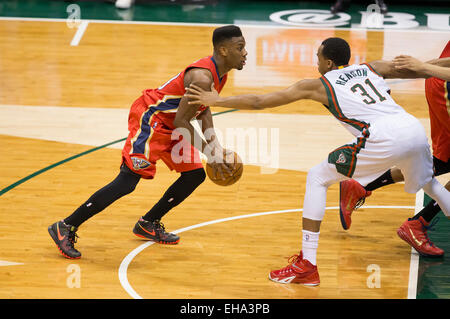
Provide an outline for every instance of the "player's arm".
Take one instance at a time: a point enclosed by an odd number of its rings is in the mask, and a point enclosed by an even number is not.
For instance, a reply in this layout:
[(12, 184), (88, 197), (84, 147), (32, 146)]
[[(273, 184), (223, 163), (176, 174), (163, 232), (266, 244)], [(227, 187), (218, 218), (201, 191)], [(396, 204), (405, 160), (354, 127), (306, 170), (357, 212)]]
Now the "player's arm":
[(312, 99), (326, 105), (328, 102), (324, 87), (319, 79), (304, 79), (282, 90), (261, 95), (251, 94), (223, 97), (219, 96), (218, 92), (212, 88), (210, 92), (199, 87), (194, 84), (187, 88), (187, 95), (190, 99), (191, 104), (200, 103), (215, 106), (245, 110), (250, 110), (271, 108), (291, 103), (298, 100), (305, 99)]
[(415, 71), (419, 73), (423, 74), (427, 77), (435, 77), (440, 78), (446, 81), (450, 81), (450, 58), (435, 59), (427, 62), (423, 62), (411, 56), (402, 55), (397, 57), (393, 60), (394, 66), (398, 69), (405, 69)]
[(211, 151), (218, 151), (216, 150), (222, 151), (222, 148), (217, 138), (216, 131), (215, 133), (214, 126), (211, 111), (209, 107), (203, 111), (197, 118), (197, 120), (201, 129), (209, 149), (204, 149), (204, 153)]
[[(219, 156), (214, 158), (219, 164), (223, 162), (223, 164), (215, 166), (216, 174), (222, 174), (222, 171), (228, 171), (229, 174), (232, 169), (232, 164), (228, 163), (224, 160), (225, 156), (228, 156), (232, 151), (225, 149), (221, 146), (216, 134), (214, 127), (212, 115), (210, 108), (208, 106), (198, 117), (197, 115), (197, 120), (204, 136), (207, 146), (203, 153), (208, 157), (209, 156), (208, 152), (210, 152), (213, 156), (217, 155)], [(213, 158), (208, 158), (209, 163), (213, 162)]]
[(393, 61), (378, 60), (374, 61), (368, 63), (375, 71), (377, 73), (384, 78), (388, 79), (398, 78), (405, 79), (426, 78), (427, 77), (425, 73), (407, 69), (402, 69), (396, 68)]
[(216, 135), (214, 129), (213, 121), (211, 111), (209, 107), (203, 111), (197, 118), (197, 120), (204, 136), (208, 144), (212, 143), (216, 143)]
[[(181, 99), (174, 121), (174, 126), (178, 129), (185, 139), (190, 140), (192, 145), (208, 157), (208, 162), (213, 162), (216, 158), (217, 154), (223, 154), (224, 150), (219, 143), (214, 131), (210, 129), (207, 141), (206, 141), (200, 136), (191, 123), (191, 121), (195, 116), (200, 107), (204, 103), (194, 103), (188, 104), (190, 99), (185, 94)], [(184, 78), (184, 83), (185, 87), (192, 85), (208, 90), (214, 82), (211, 73), (206, 69), (198, 68), (194, 68), (187, 71)], [(206, 121), (202, 125), (202, 130), (204, 133), (206, 129), (214, 127), (213, 126), (212, 116), (209, 109), (208, 107), (199, 117)], [(230, 170), (226, 164), (216, 163), (217, 164), (212, 164), (216, 172), (223, 177), (222, 171)]]
[(447, 58), (441, 58), (435, 59), (425, 62), (425, 63), (434, 65), (442, 67), (450, 68), (450, 57), (445, 57)]
[[(207, 144), (195, 129), (191, 123), (201, 105), (200, 103), (188, 104), (190, 99), (185, 95), (184, 95), (181, 100), (173, 123), (186, 140), (190, 140), (192, 145), (202, 152), (207, 148)], [(212, 82), (213, 84), (213, 79), (211, 74), (208, 70), (199, 68), (194, 68), (187, 71), (184, 78), (184, 85), (187, 86), (193, 84), (206, 90), (209, 90)], [(201, 145), (196, 145), (196, 143), (200, 144), (201, 141)]]

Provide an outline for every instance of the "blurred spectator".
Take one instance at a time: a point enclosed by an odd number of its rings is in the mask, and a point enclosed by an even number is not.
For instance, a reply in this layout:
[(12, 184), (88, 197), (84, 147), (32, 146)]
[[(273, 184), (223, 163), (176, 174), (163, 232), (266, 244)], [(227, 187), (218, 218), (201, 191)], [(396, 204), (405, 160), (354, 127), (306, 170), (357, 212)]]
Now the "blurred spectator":
[[(338, 12), (343, 12), (345, 11), (349, 8), (351, 0), (337, 0), (335, 4), (331, 6), (330, 11), (334, 14)], [(385, 0), (375, 0), (375, 4), (377, 4), (380, 8), (380, 13), (385, 14), (388, 12), (388, 8), (384, 1)]]
[(133, 5), (134, 1), (135, 0), (116, 0), (115, 3), (116, 8), (123, 9), (128, 9)]

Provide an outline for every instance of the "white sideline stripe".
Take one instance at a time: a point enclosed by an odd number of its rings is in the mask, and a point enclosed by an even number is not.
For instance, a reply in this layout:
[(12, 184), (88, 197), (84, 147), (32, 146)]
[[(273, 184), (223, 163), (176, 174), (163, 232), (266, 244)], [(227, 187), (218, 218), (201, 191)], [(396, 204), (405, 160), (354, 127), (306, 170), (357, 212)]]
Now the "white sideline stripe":
[(12, 262), (3, 260), (0, 260), (0, 266), (10, 266), (19, 265), (23, 265), (23, 263)]
[[(408, 299), (416, 299), (417, 293), (418, 272), (419, 264), (419, 255), (415, 249), (411, 248), (410, 270), (409, 272)], [(423, 207), (424, 199), (424, 193), (422, 189), (416, 194), (415, 211), (415, 215), (420, 212)]]
[[(142, 251), (146, 248), (154, 244), (155, 242), (149, 241), (143, 244), (142, 244), (129, 253), (123, 260), (120, 265), (118, 272), (119, 281), (124, 289), (132, 298), (137, 299), (143, 299), (132, 287), (128, 281), (127, 274), (128, 267), (132, 260)], [(260, 216), (274, 214), (286, 213), (295, 212), (300, 212), (304, 209), (290, 209), (288, 210), (283, 210), (264, 212), (242, 215), (209, 221), (186, 227), (171, 232), (177, 234), (186, 231), (217, 223), (240, 219)], [(367, 209), (371, 208), (380, 209), (416, 209), (412, 206), (372, 206), (368, 205), (363, 207)], [(328, 210), (339, 209), (339, 206), (335, 206), (331, 207), (327, 207), (324, 209)]]
[[(251, 24), (241, 23), (237, 23), (240, 27), (251, 28), (282, 29), (328, 30), (357, 31), (384, 32), (417, 32), (424, 33), (422, 32), (441, 33), (449, 33), (445, 30), (435, 30), (427, 28), (407, 29), (370, 29), (358, 27), (321, 27), (310, 25), (312, 26), (290, 26), (273, 23), (269, 25), (262, 23), (272, 23), (272, 21), (254, 21), (256, 22)], [(123, 24), (146, 25), (156, 25), (179, 26), (185, 26), (218, 27), (230, 24), (228, 23), (221, 24), (215, 23), (200, 23), (172, 22), (150, 21), (136, 21), (89, 19), (89, 21), (93, 23), (114, 24)], [(67, 22), (67, 19), (61, 18), (40, 18), (18, 17), (0, 17), (0, 21), (4, 20), (7, 21), (25, 21), (48, 22)], [(258, 24), (259, 22), (263, 24)]]
[(79, 43), (84, 34), (87, 27), (89, 23), (89, 21), (85, 20), (83, 20), (78, 27), (76, 32), (70, 44), (72, 46), (78, 46)]

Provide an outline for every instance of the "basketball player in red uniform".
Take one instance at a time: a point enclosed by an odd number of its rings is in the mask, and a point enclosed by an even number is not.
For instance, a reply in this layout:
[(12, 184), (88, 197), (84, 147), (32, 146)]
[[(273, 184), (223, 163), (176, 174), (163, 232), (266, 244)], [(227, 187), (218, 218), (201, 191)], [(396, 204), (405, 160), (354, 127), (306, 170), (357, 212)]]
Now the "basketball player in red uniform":
[[(209, 90), (212, 84), (217, 91), (221, 91), (227, 81), (227, 72), (233, 69), (241, 70), (245, 64), (246, 57), (245, 42), (239, 27), (232, 25), (216, 28), (213, 33), (214, 54), (196, 61), (157, 89), (147, 89), (131, 106), (128, 122), (129, 134), (122, 152), (122, 162), (118, 176), (110, 183), (95, 193), (68, 217), (49, 226), (48, 230), (63, 256), (73, 259), (80, 258), (81, 254), (74, 246), (77, 228), (84, 222), (107, 207), (120, 198), (132, 192), (141, 178), (146, 179), (153, 179), (156, 171), (156, 162), (161, 159), (170, 169), (180, 173), (180, 177), (171, 185), (160, 200), (143, 216), (137, 222), (133, 230), (135, 235), (163, 244), (177, 244), (180, 238), (175, 234), (166, 232), (161, 220), (163, 216), (189, 196), (205, 179), (206, 175), (198, 151), (204, 152), (210, 162), (225, 152), (216, 139), (213, 128), (212, 114), (208, 106), (200, 105), (188, 105), (188, 98), (184, 96), (186, 87), (193, 83)], [(193, 117), (197, 119), (205, 136), (206, 143), (198, 134), (190, 122)], [(212, 165), (218, 175), (228, 168), (218, 161)]]
[[(399, 56), (394, 61), (397, 68), (421, 72), (430, 76), (425, 82), (425, 93), (429, 108), (433, 156), (434, 172), (436, 176), (442, 175), (450, 172), (450, 98), (449, 94), (450, 88), (450, 62), (448, 67), (437, 66), (427, 63), (423, 63), (411, 57), (405, 56)], [(398, 236), (409, 244), (421, 255), (427, 257), (439, 257), (444, 255), (444, 251), (432, 243), (426, 231), (433, 226), (429, 224), (442, 208), (433, 200), (413, 217), (405, 221), (397, 231)], [(374, 190), (389, 184), (403, 181), (404, 177), (399, 169), (393, 168), (375, 180), (364, 187), (354, 180), (347, 180), (340, 183), (340, 210), (341, 222), (344, 229), (348, 229), (351, 224), (351, 213), (363, 203), (365, 198), (371, 195)], [(450, 60), (450, 40), (441, 54), (440, 59), (446, 58)], [(450, 191), (450, 181), (444, 186)]]

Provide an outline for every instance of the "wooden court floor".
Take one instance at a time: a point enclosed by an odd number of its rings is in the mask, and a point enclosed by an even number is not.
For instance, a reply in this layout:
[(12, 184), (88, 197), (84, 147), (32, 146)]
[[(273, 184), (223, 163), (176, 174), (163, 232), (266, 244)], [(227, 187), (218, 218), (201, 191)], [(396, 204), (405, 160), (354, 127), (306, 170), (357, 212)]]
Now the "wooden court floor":
[[(143, 180), (132, 194), (118, 201), (80, 227), (77, 245), (83, 256), (75, 261), (62, 258), (46, 231), (49, 225), (69, 215), (94, 192), (108, 183), (117, 175), (120, 162), (120, 147), (105, 147), (70, 160), (64, 161), (101, 145), (93, 134), (92, 144), (78, 141), (76, 132), (69, 142), (45, 134), (51, 129), (43, 119), (20, 106), (32, 106), (41, 117), (47, 106), (63, 109), (78, 107), (82, 116), (71, 124), (77, 133), (93, 128), (83, 126), (83, 109), (104, 109), (106, 119), (113, 109), (126, 110), (143, 89), (159, 86), (191, 62), (211, 53), (210, 38), (214, 27), (91, 23), (77, 46), (69, 45), (76, 31), (60, 21), (0, 21), (0, 109), (13, 106), (15, 121), (0, 121), (0, 191), (44, 168), (51, 168), (0, 194), (0, 263), (0, 299), (31, 298), (198, 298), (203, 299), (232, 298), (305, 299), (328, 298), (408, 298), (411, 249), (396, 236), (396, 229), (404, 220), (414, 214), (415, 195), (404, 193), (402, 184), (392, 185), (374, 193), (354, 216), (352, 228), (347, 232), (341, 228), (337, 208), (338, 186), (334, 185), (328, 190), (327, 211), (321, 229), (318, 257), (321, 286), (313, 288), (273, 283), (267, 278), (269, 271), (287, 265), (287, 257), (299, 252), (301, 245), (301, 215), (307, 170), (324, 156), (305, 163), (286, 148), (281, 156), (287, 165), (265, 175), (257, 164), (245, 164), (244, 174), (237, 184), (222, 188), (207, 180), (184, 202), (163, 218), (168, 231), (179, 231), (181, 240), (177, 246), (152, 245), (135, 237), (131, 231), (136, 222), (160, 197), (177, 176), (162, 164), (158, 165), (156, 178), (151, 181)], [(354, 45), (357, 56), (369, 61), (384, 57), (386, 36), (381, 32), (297, 30), (261, 30), (251, 27), (243, 30), (250, 48), (248, 71), (232, 72), (224, 94), (272, 91), (300, 78), (319, 76), (312, 61), (303, 61), (293, 73), (292, 68), (298, 61), (299, 50), (283, 55), (274, 39), (306, 43), (312, 57), (319, 40), (334, 34), (346, 38)], [(393, 97), (410, 112), (427, 123), (428, 111), (420, 80), (406, 83), (393, 83)], [(322, 106), (309, 100), (273, 109), (270, 114), (288, 117), (316, 116), (320, 119), (327, 114)], [(304, 131), (317, 143), (318, 153), (332, 151), (321, 147), (332, 141), (340, 145), (344, 136), (328, 135), (329, 127), (299, 126), (292, 122), (288, 129)], [(302, 146), (308, 153), (310, 141), (293, 134), (286, 144)], [(56, 132), (67, 131), (62, 118), (54, 117)], [(114, 142), (113, 132), (98, 130), (97, 134)], [(230, 121), (243, 119), (242, 111), (228, 114)], [(105, 119), (100, 116), (88, 120), (101, 128)], [(440, 37), (429, 37), (430, 46), (439, 46)], [(254, 76), (265, 76), (264, 84), (260, 85)], [(23, 118), (34, 119), (21, 125)], [(374, 286), (374, 268), (378, 278)], [(215, 107), (214, 112), (225, 111)]]

